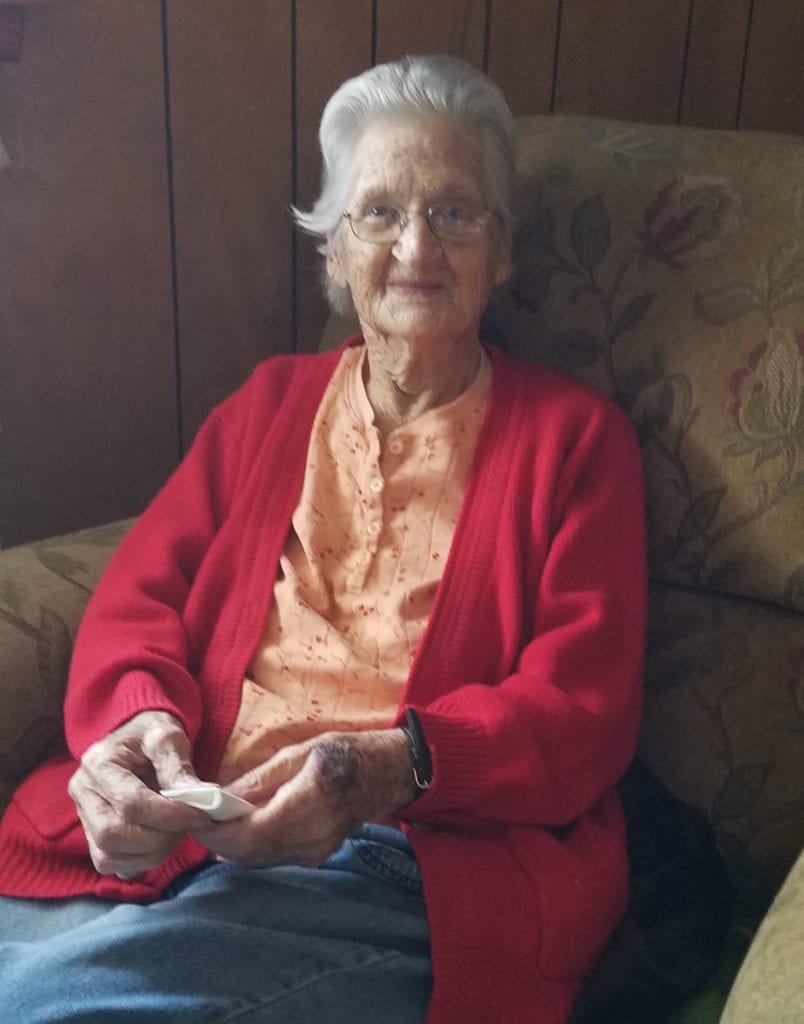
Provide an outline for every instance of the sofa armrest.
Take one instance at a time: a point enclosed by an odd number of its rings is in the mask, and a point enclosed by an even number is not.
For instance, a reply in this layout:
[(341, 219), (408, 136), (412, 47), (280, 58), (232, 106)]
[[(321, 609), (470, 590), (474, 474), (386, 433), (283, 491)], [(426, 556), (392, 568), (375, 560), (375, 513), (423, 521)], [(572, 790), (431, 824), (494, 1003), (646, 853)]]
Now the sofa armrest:
[(38, 762), (64, 748), (62, 721), (62, 704), (73, 640), (87, 601), (113, 551), (131, 524), (130, 520), (13, 548), (0, 552), (0, 702), (4, 711), (0, 721), (0, 811), (5, 807), (15, 786)]
[(756, 934), (734, 984), (721, 1019), (721, 1024), (758, 1024), (766, 1021), (775, 1024), (799, 1024), (804, 1018), (804, 903), (804, 852), (793, 867)]

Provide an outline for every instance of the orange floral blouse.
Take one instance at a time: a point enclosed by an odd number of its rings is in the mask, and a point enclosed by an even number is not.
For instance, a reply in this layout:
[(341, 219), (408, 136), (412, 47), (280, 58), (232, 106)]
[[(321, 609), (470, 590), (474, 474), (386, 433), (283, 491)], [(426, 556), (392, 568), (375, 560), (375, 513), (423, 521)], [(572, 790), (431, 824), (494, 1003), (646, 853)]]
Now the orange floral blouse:
[(453, 402), (432, 410), (391, 432), (382, 448), (363, 382), (364, 347), (346, 349), (323, 397), (312, 430), (302, 492), (283, 551), (266, 626), (243, 684), (239, 713), (222, 762), (218, 780), (224, 785), (284, 747), (330, 730), (385, 728), (392, 722), (446, 562), (491, 387), (491, 363), (485, 351), (474, 383)]

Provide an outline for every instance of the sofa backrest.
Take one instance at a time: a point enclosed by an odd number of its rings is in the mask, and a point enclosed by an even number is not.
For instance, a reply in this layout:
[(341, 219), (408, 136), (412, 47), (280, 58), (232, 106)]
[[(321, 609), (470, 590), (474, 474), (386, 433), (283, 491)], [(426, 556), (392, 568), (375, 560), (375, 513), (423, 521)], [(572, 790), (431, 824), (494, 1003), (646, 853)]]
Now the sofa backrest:
[(804, 138), (632, 124), (595, 119), (547, 116), (521, 119), (522, 222), (515, 241), (515, 273), (488, 310), (487, 333), (514, 354), (558, 367), (611, 395), (630, 414), (642, 440), (646, 473), (651, 599), (642, 756), (674, 792), (705, 810), (734, 869), (751, 874), (772, 890), (804, 844)]

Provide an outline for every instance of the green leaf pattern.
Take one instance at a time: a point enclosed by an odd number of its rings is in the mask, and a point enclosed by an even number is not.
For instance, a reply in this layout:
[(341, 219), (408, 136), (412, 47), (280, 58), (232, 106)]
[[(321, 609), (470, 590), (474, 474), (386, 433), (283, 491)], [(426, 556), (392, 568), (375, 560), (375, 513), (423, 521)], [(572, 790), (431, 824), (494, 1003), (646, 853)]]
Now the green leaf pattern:
[(594, 140), (625, 175), (650, 165), (658, 175), (664, 166), (668, 174), (643, 209), (633, 210), (630, 240), (610, 212), (605, 190), (576, 195), (561, 213), (582, 166), (577, 162), (549, 159), (539, 185), (528, 193), (530, 205), (515, 264), (518, 268), (513, 293), (517, 301), (536, 314), (549, 304), (556, 288), (564, 289), (566, 321), (544, 341), (540, 356), (546, 363), (593, 380), (600, 380), (633, 419), (642, 442), (663, 474), (663, 486), (677, 497), (674, 532), (652, 546), (652, 567), (696, 588), (717, 577), (722, 542), (766, 516), (800, 487), (804, 476), (804, 322), (799, 333), (776, 326), (772, 317), (785, 304), (804, 299), (804, 245), (793, 237), (766, 255), (756, 254), (753, 274), (687, 292), (688, 312), (701, 324), (700, 343), (704, 351), (709, 333), (751, 322), (756, 340), (723, 375), (725, 390), (720, 400), (730, 412), (721, 450), (724, 459), (751, 459), (751, 471), (758, 474), (751, 504), (741, 494), (736, 508), (727, 480), (717, 485), (695, 473), (688, 453), (703, 400), (712, 405), (713, 395), (697, 396), (693, 381), (684, 371), (667, 372), (662, 360), (651, 362), (638, 346), (650, 338), (655, 322), (668, 322), (668, 309), (662, 309), (661, 281), (711, 260), (739, 233), (746, 214), (742, 198), (728, 179), (712, 174), (678, 174), (672, 169), (677, 154), (668, 139), (639, 128), (623, 127)]

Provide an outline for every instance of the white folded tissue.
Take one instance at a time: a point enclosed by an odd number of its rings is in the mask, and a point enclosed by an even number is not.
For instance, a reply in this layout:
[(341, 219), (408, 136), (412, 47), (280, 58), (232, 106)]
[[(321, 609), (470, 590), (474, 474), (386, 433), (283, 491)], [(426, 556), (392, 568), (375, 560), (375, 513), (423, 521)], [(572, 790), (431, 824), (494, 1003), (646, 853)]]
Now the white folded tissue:
[(244, 816), (255, 809), (253, 804), (226, 791), (215, 785), (210, 784), (205, 786), (159, 790), (161, 795), (168, 799), (186, 804), (204, 811), (210, 819), (219, 822), (232, 820)]

